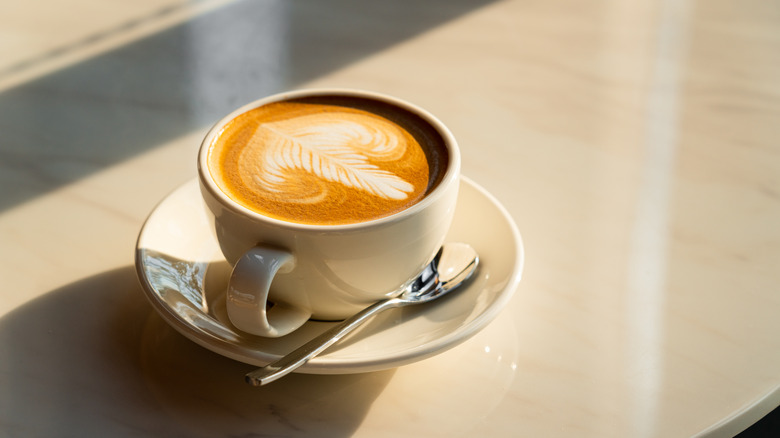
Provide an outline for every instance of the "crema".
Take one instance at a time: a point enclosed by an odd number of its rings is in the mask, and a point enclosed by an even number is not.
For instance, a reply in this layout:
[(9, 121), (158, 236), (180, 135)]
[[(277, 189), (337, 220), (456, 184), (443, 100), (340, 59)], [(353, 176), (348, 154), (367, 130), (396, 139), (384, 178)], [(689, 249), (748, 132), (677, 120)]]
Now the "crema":
[(388, 216), (406, 209), (422, 200), (442, 179), (448, 159), (447, 150), (439, 133), (418, 115), (390, 103), (359, 97), (337, 96), (317, 96), (270, 103), (244, 112), (226, 124), (210, 146), (208, 161), (209, 171), (220, 189), (231, 199), (249, 209), (266, 216), (285, 221), (306, 224), (332, 225), (364, 222)]

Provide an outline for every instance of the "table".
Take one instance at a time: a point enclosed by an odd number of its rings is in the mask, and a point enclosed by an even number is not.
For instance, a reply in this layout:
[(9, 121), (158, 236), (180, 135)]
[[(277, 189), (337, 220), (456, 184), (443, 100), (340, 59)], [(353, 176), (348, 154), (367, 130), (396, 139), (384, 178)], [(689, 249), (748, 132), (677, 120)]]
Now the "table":
[[(780, 10), (773, 1), (429, 1), (362, 2), (357, 0), (309, 1), (41, 0), (0, 4), (0, 359), (0, 436), (443, 436), (582, 436), (607, 437), (732, 436), (780, 405), (780, 67)], [(526, 259), (522, 282), (502, 314), (472, 339), (435, 357), (395, 369), (358, 375), (321, 376), (296, 374), (262, 389), (245, 386), (241, 376), (252, 368), (201, 348), (166, 325), (144, 298), (132, 267), (134, 243), (145, 217), (166, 194), (195, 176), (195, 155), (201, 138), (216, 119), (246, 102), (278, 91), (306, 87), (362, 88), (392, 94), (424, 106), (448, 124), (461, 144), (464, 174), (493, 194), (512, 215), (524, 239)]]

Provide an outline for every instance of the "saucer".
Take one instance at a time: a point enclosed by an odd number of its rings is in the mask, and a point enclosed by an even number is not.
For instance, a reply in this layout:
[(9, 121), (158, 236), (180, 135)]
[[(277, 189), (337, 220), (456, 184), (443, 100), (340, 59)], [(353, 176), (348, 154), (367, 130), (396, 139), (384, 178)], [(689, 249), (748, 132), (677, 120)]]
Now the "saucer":
[[(442, 352), (470, 338), (495, 318), (511, 298), (520, 281), (524, 258), (521, 237), (511, 217), (495, 198), (472, 181), (463, 177), (454, 220), (446, 240), (469, 243), (480, 255), (480, 268), (469, 281), (450, 294), (431, 303), (384, 311), (296, 371), (310, 374), (342, 374), (383, 370), (415, 362)], [(141, 229), (136, 248), (136, 269), (144, 291), (153, 306), (167, 322), (186, 337), (209, 350), (245, 363), (261, 366), (276, 360), (331, 327), (333, 322), (309, 321), (296, 331), (280, 338), (264, 338), (243, 333), (230, 324), (225, 307), (225, 290), (230, 269), (219, 249), (195, 179), (169, 194), (152, 212)]]

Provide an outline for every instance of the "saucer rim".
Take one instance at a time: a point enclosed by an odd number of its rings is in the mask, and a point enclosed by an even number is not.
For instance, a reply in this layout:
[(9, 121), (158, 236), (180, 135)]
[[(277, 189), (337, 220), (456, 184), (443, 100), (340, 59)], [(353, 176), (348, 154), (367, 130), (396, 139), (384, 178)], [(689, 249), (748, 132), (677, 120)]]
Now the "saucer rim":
[[(453, 331), (437, 338), (433, 341), (419, 344), (402, 352), (389, 356), (385, 355), (353, 357), (331, 357), (326, 354), (316, 357), (295, 372), (306, 374), (343, 374), (376, 371), (393, 368), (415, 362), (442, 353), (471, 338), (496, 318), (512, 298), (521, 281), (525, 260), (525, 251), (521, 235), (514, 220), (504, 206), (487, 190), (468, 177), (460, 175), (461, 184), (466, 184), (493, 205), (509, 228), (514, 245), (515, 257), (513, 266), (505, 284), (488, 307), (469, 321), (465, 328)], [(141, 227), (136, 243), (135, 252), (135, 269), (145, 295), (155, 309), (170, 326), (193, 342), (216, 353), (247, 364), (261, 366), (282, 356), (259, 350), (252, 350), (224, 339), (213, 336), (194, 327), (180, 315), (159, 299), (159, 295), (146, 275), (144, 268), (144, 248), (141, 246), (146, 228), (160, 207), (186, 186), (197, 183), (197, 179), (193, 178), (173, 190), (155, 205)]]

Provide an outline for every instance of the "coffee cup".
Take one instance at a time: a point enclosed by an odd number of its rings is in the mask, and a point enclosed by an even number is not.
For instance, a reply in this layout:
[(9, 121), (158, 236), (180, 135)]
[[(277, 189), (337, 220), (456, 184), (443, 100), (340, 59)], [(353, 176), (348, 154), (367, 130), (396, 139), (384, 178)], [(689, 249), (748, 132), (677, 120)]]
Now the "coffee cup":
[(232, 268), (226, 295), (227, 313), (232, 324), (241, 331), (265, 337), (280, 337), (295, 330), (309, 320), (342, 320), (378, 300), (398, 294), (433, 258), (443, 242), (453, 218), (460, 177), (460, 153), (454, 136), (434, 115), (410, 103), (381, 94), (359, 90), (321, 89), (287, 92), (260, 99), (234, 111), (214, 125), (203, 140), (198, 157), (199, 184), (222, 253)]

